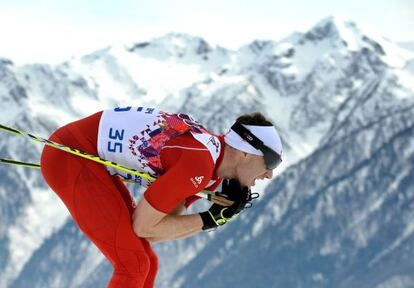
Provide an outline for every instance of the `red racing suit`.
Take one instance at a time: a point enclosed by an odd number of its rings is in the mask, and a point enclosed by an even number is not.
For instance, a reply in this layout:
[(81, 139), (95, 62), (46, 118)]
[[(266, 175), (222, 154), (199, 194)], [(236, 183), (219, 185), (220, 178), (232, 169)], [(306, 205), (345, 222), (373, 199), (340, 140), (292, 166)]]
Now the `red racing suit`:
[[(117, 110), (99, 112), (83, 119), (68, 124), (58, 129), (50, 136), (50, 140), (90, 154), (97, 155), (112, 161), (140, 171), (149, 173), (158, 179), (152, 183), (145, 182), (139, 177), (135, 177), (97, 163), (48, 146), (44, 148), (41, 158), (41, 171), (47, 183), (65, 204), (77, 225), (113, 265), (114, 271), (108, 287), (114, 288), (123, 287), (153, 287), (158, 269), (158, 260), (148, 241), (137, 236), (132, 229), (132, 215), (136, 205), (129, 191), (123, 183), (122, 178), (133, 179), (143, 185), (150, 185), (144, 194), (145, 199), (156, 209), (167, 214), (181, 203), (185, 202), (186, 207), (199, 198), (194, 195), (204, 189), (213, 190), (222, 182), (217, 175), (217, 169), (222, 161), (224, 144), (223, 137), (213, 135), (187, 115), (167, 113), (159, 111), (150, 119), (154, 125), (145, 124), (146, 132), (141, 129), (134, 130), (134, 125), (140, 126), (140, 123), (122, 126), (128, 111), (149, 114), (147, 108), (140, 107), (134, 108), (118, 108), (114, 126), (110, 128), (113, 117), (106, 117)], [(142, 121), (147, 121), (146, 115), (140, 115)], [(109, 156), (108, 151), (115, 152)]]

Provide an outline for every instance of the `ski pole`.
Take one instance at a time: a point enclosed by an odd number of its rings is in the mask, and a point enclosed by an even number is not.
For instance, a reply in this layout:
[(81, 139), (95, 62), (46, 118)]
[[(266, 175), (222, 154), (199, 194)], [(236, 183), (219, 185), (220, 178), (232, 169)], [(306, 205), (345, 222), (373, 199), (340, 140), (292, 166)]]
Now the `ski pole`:
[[(40, 164), (29, 162), (18, 161), (9, 159), (0, 158), (0, 163), (4, 164), (8, 164), (13, 165), (25, 167), (39, 169), (41, 168)], [(132, 180), (123, 179), (122, 178), (123, 182), (130, 183), (136, 183), (136, 182)]]
[[(214, 203), (224, 206), (228, 206), (232, 204), (233, 202), (219, 195), (212, 191), (201, 191), (203, 192), (197, 194), (197, 196), (201, 197)], [(19, 161), (8, 159), (0, 158), (0, 163), (3, 164), (15, 165), (18, 166), (40, 169), (40, 164), (28, 162)], [(132, 180), (122, 179), (122, 181), (127, 183), (136, 184), (136, 182)]]
[(40, 164), (33, 163), (27, 162), (18, 161), (7, 159), (0, 158), (0, 163), (5, 164), (9, 164), (21, 166), (32, 168), (40, 169)]
[(52, 147), (69, 153), (74, 155), (94, 161), (104, 165), (112, 167), (125, 172), (145, 178), (151, 181), (155, 181), (155, 178), (148, 174), (140, 172), (134, 169), (129, 168), (119, 164), (103, 159), (98, 156), (92, 155), (81, 151), (77, 149), (71, 148), (66, 146), (49, 140), (44, 138), (38, 137), (28, 133), (9, 127), (0, 124), (0, 129), (13, 134), (20, 136), (24, 136), (28, 138), (33, 141), (45, 144)]
[[(98, 156), (92, 155), (81, 151), (49, 140), (41, 137), (35, 136), (31, 134), (9, 127), (0, 124), (0, 129), (13, 134), (20, 136), (24, 136), (35, 142), (42, 143), (52, 147), (69, 153), (104, 165), (112, 167), (143, 178), (147, 179), (151, 181), (155, 181), (157, 179), (147, 173), (143, 173), (133, 169), (124, 166), (117, 163), (113, 162), (103, 159)], [(204, 198), (217, 204), (226, 204), (225, 206), (231, 205), (233, 201), (228, 200), (225, 198), (218, 195), (212, 191), (203, 191), (196, 194), (198, 196)], [(40, 168), (39, 164), (18, 161), (6, 159), (2, 159), (1, 163), (11, 164), (34, 168)]]

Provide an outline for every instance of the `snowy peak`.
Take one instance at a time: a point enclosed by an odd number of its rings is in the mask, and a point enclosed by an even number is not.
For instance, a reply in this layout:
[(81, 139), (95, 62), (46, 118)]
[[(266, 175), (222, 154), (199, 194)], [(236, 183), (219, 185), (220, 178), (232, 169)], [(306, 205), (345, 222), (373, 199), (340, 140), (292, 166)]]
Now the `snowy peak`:
[(404, 49), (409, 50), (413, 52), (414, 52), (414, 42), (401, 42), (397, 44), (401, 45), (399, 46), (402, 47)]
[(351, 51), (358, 51), (365, 47), (370, 49), (381, 55), (385, 55), (385, 51), (381, 45), (366, 33), (359, 28), (353, 21), (343, 19), (337, 16), (330, 16), (319, 22), (299, 38), (298, 43), (300, 45), (312, 44), (317, 45), (323, 42), (328, 42), (334, 49), (345, 49)]
[[(402, 87), (411, 87), (410, 80), (412, 76), (406, 74), (413, 68), (408, 59), (414, 59), (414, 55), (370, 31), (364, 31), (351, 21), (331, 16), (319, 22), (305, 33), (295, 33), (280, 41), (255, 41), (243, 47), (237, 51), (237, 62), (232, 67), (241, 74), (249, 75), (251, 80), (263, 94), (269, 114), (275, 116), (273, 120), (289, 132), (285, 138), (289, 142), (296, 144), (291, 146), (301, 155), (306, 155), (319, 145), (320, 141), (334, 119), (340, 115), (339, 122), (354, 109), (352, 105), (343, 110), (342, 105), (353, 103), (351, 98), (357, 102), (375, 92), (374, 103), (382, 104), (380, 93), (375, 90), (380, 76), (384, 74), (388, 75), (380, 79), (390, 79), (388, 84), (384, 84), (380, 86), (392, 91), (387, 94), (397, 94), (407, 98), (408, 93)], [(365, 114), (360, 112), (362, 119)], [(300, 143), (306, 143), (302, 148)], [(392, 81), (393, 77), (399, 81)], [(343, 111), (338, 114), (339, 109)], [(294, 136), (295, 131), (298, 135)]]
[(4, 58), (0, 57), (0, 66), (3, 65), (14, 65), (14, 63), (9, 59)]
[(356, 23), (350, 20), (346, 20), (337, 16), (330, 16), (319, 22), (307, 32), (303, 36), (299, 43), (299, 44), (303, 44), (309, 41), (315, 43), (321, 41), (328, 40), (338, 48), (343, 47), (353, 51), (358, 51), (365, 47), (374, 51), (380, 55), (385, 55), (384, 48), (377, 42), (384, 39), (374, 39), (379, 37), (375, 35), (371, 35), (357, 26)]
[(73, 59), (67, 63), (67, 68), (85, 76), (90, 87), (94, 87), (101, 103), (107, 101), (109, 107), (113, 106), (115, 102), (119, 101), (131, 104), (129, 99), (134, 99), (138, 105), (157, 105), (168, 96), (177, 94), (182, 89), (190, 86), (195, 82), (202, 81), (212, 73), (216, 73), (221, 70), (222, 64), (228, 62), (231, 52), (220, 47), (213, 47), (202, 38), (178, 33), (171, 33), (162, 37), (154, 39), (148, 42), (142, 42), (131, 45), (133, 46), (118, 45), (98, 50), (79, 59)]
[(85, 64), (90, 64), (97, 61), (109, 58), (113, 56), (117, 58), (122, 57), (137, 58), (137, 57), (154, 59), (162, 61), (170, 60), (176, 62), (184, 62), (195, 61), (203, 63), (220, 55), (225, 57), (231, 52), (221, 47), (214, 47), (202, 38), (182, 33), (169, 33), (161, 37), (155, 38), (150, 41), (142, 42), (138, 42), (131, 45), (119, 46), (110, 46), (96, 51), (81, 58)]
[(328, 39), (335, 41), (340, 41), (344, 46), (354, 50), (358, 49), (358, 43), (361, 37), (361, 32), (354, 22), (345, 20), (335, 16), (331, 16), (319, 22), (307, 32), (304, 34), (300, 44), (302, 44), (308, 41), (316, 42)]
[[(137, 53), (141, 55), (148, 55), (148, 51), (152, 54), (156, 51), (157, 56), (166, 59), (173, 57), (182, 58), (186, 56), (197, 56), (204, 60), (209, 60), (209, 54), (213, 53), (215, 49), (202, 38), (182, 33), (170, 33), (165, 36), (153, 39), (151, 42), (143, 42), (137, 43), (128, 48), (129, 52)], [(217, 48), (221, 50), (224, 52), (224, 48)]]
[(257, 55), (261, 54), (265, 51), (266, 51), (270, 50), (274, 48), (274, 41), (266, 40), (255, 40), (255, 41), (240, 49), (241, 50), (248, 50), (252, 52), (253, 54)]
[(353, 21), (347, 20), (337, 16), (331, 16), (319, 22), (307, 32), (299, 37), (296, 35), (290, 39), (295, 43), (300, 45), (307, 46), (312, 45), (325, 47), (340, 53), (359, 52), (375, 55), (375, 57), (379, 57), (381, 61), (391, 66), (401, 67), (409, 59), (414, 57), (414, 54), (390, 41), (385, 39), (374, 31), (368, 31), (357, 26)]
[(28, 108), (28, 94), (25, 88), (21, 84), (16, 76), (15, 72), (16, 68), (10, 60), (2, 58), (0, 58), (0, 102), (3, 107), (7, 107), (7, 113), (0, 113), (0, 123), (9, 123)]
[[(320, 22), (304, 33), (296, 32), (279, 41), (255, 41), (239, 49), (236, 57), (243, 62), (248, 69), (265, 70), (272, 74), (276, 73), (288, 81), (300, 82), (305, 80), (313, 71), (318, 70), (318, 66), (328, 66), (333, 69), (348, 66), (352, 59), (360, 58), (365, 59), (377, 69), (383, 69), (387, 67), (398, 68), (403, 68), (410, 59), (414, 59), (414, 53), (386, 39), (372, 31), (366, 31), (358, 27), (354, 22), (334, 16), (330, 16)], [(287, 91), (289, 95), (294, 91)]]
[(312, 67), (324, 57), (331, 55), (337, 60), (351, 57), (351, 53), (356, 52), (373, 53), (376, 57), (380, 57), (386, 54), (385, 50), (376, 38), (367, 36), (354, 22), (335, 16), (330, 16), (319, 22), (305, 33), (296, 32), (281, 41), (255, 41), (241, 48), (238, 52), (240, 56), (248, 60), (252, 65), (263, 64), (264, 61), (267, 66), (269, 61), (275, 64), (275, 68), (281, 68), (290, 75), (296, 74), (300, 80), (307, 75), (312, 69)]
[(85, 64), (94, 62), (104, 58), (111, 52), (112, 48), (113, 47), (108, 46), (108, 47), (103, 48), (95, 51), (80, 58), (82, 62), (86, 63)]

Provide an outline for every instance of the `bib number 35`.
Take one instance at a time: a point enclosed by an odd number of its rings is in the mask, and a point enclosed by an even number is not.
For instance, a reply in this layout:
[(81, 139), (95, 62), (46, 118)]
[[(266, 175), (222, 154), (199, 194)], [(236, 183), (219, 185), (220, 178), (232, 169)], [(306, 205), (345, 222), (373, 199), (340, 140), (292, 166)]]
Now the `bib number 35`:
[(117, 153), (122, 153), (122, 141), (124, 137), (124, 129), (120, 130), (119, 130), (111, 128), (109, 130), (109, 139), (111, 139), (108, 143), (107, 150), (110, 152)]

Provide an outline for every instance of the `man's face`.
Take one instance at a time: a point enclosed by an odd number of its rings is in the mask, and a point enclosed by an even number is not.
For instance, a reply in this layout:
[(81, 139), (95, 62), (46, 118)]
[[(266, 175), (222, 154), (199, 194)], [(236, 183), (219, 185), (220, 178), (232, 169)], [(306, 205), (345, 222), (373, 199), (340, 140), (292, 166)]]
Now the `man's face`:
[(236, 168), (236, 176), (242, 186), (248, 186), (249, 188), (255, 185), (255, 181), (258, 179), (265, 179), (263, 178), (271, 179), (273, 176), (273, 170), (268, 170), (265, 165), (264, 157), (251, 154), (245, 154), (245, 156)]

